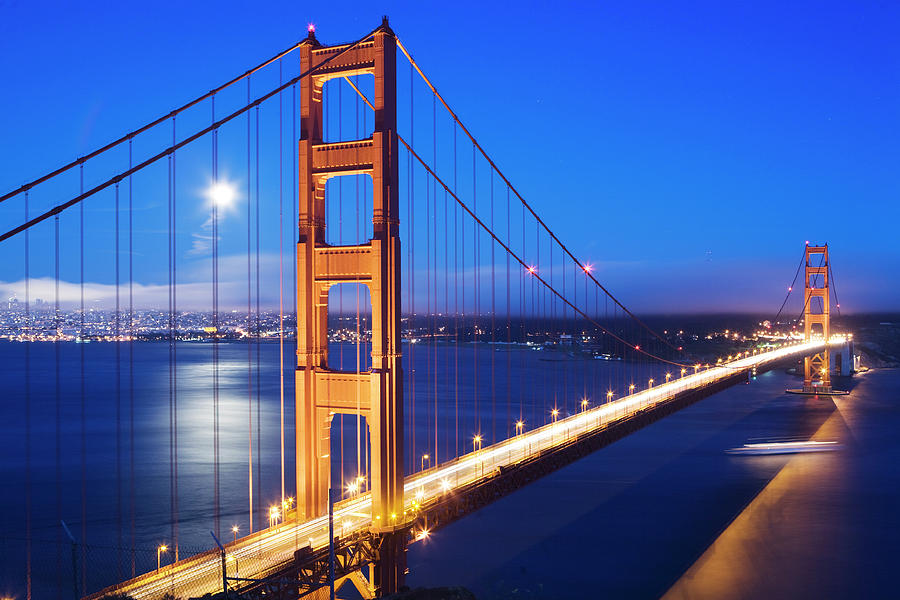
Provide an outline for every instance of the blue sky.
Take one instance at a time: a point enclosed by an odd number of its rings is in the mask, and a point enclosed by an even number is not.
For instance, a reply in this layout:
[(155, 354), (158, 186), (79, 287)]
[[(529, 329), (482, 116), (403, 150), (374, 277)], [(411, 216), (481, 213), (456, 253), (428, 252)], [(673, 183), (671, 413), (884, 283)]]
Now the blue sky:
[[(631, 306), (642, 312), (776, 311), (806, 242), (828, 242), (843, 311), (900, 310), (900, 251), (897, 244), (900, 148), (900, 52), (900, 5), (892, 3), (701, 2), (671, 3), (272, 3), (205, 2), (136, 4), (108, 2), (55, 3), (6, 1), (0, 5), (0, 43), (4, 93), (0, 94), (1, 188), (7, 190), (96, 147), (202, 93), (300, 39), (312, 21), (323, 44), (351, 40), (377, 25), (383, 14), (456, 111), (522, 193), (573, 251), (598, 265), (598, 277)], [(151, 287), (165, 282), (148, 257), (136, 253), (136, 280)], [(197, 229), (203, 226), (203, 209), (185, 213)], [(109, 284), (110, 275), (99, 271), (89, 280)], [(0, 282), (22, 277), (6, 266)], [(16, 219), (2, 212), (4, 226)]]

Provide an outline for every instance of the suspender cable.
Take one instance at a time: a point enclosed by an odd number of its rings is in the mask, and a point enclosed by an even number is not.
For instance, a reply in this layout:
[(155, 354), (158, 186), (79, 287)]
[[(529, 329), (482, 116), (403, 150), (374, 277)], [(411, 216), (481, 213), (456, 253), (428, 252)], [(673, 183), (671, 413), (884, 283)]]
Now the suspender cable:
[[(459, 251), (455, 244), (459, 238), (458, 233), (459, 225), (457, 204), (454, 202), (454, 403), (455, 411), (454, 456), (458, 456), (460, 439), (459, 434)], [(457, 188), (457, 126), (454, 121), (453, 126), (453, 189), (455, 194)]]
[(431, 181), (426, 176), (425, 181), (425, 218), (424, 222), (426, 243), (425, 268), (425, 284), (426, 306), (425, 317), (428, 330), (429, 341), (425, 348), (425, 376), (424, 380), (425, 420), (425, 434), (422, 458), (420, 462), (420, 469), (424, 468), (424, 455), (428, 453), (432, 437), (431, 402), (431, 357), (433, 350), (434, 337), (432, 316), (433, 312), (431, 285), (432, 276), (431, 269), (432, 238), (431, 233), (432, 206), (431, 201)]
[[(479, 409), (479, 396), (478, 391), (480, 387), (478, 377), (478, 321), (480, 314), (479, 272), (480, 268), (479, 238), (477, 224), (473, 223), (473, 245), (474, 251), (473, 255), (474, 297), (473, 326), (473, 366), (474, 370), (473, 377), (474, 386), (472, 391), (474, 400), (475, 412), (475, 435), (482, 436), (481, 415)], [(472, 179), (473, 201), (473, 211), (477, 213), (477, 182), (475, 146), (472, 147)]]
[(833, 273), (831, 268), (830, 259), (827, 268), (828, 268), (829, 286), (834, 294), (835, 301), (837, 312), (840, 317), (840, 305), (836, 289)]
[[(56, 492), (56, 521), (62, 521), (62, 504), (61, 481), (62, 477), (61, 458), (61, 378), (60, 365), (61, 359), (60, 332), (60, 305), (59, 292), (60, 270), (60, 230), (59, 217), (54, 218), (54, 268), (55, 280), (54, 303), (54, 327), (55, 331), (54, 342), (55, 368), (55, 464)], [(62, 556), (62, 531), (57, 527), (57, 587), (58, 597), (61, 598)]]
[[(433, 460), (431, 464), (437, 465), (439, 461), (438, 454), (438, 400), (437, 377), (437, 344), (436, 335), (437, 331), (436, 316), (438, 312), (437, 283), (438, 279), (437, 270), (438, 241), (437, 236), (437, 185), (432, 187), (432, 200), (433, 198), (431, 229), (432, 227), (433, 265), (432, 277), (433, 285), (433, 302), (431, 320), (432, 339), (431, 344), (431, 350), (434, 360), (432, 368), (433, 386), (433, 426), (434, 442), (432, 447), (433, 455)], [(433, 153), (433, 162), (437, 165), (437, 158), (436, 151), (437, 147), (436, 102), (433, 97), (432, 123)]]
[[(358, 486), (361, 469), (361, 376), (360, 317), (360, 283), (358, 277), (355, 289), (356, 311), (355, 331), (356, 371), (356, 467), (355, 477)], [(361, 244), (360, 219), (360, 194), (359, 177), (355, 177), (356, 205), (356, 242)], [(365, 111), (365, 107), (360, 107), (358, 101), (356, 105), (355, 116), (356, 121), (355, 126), (356, 139), (360, 139), (365, 132), (360, 132), (360, 127), (359, 115), (360, 111)], [(359, 255), (357, 254), (356, 272), (360, 273)], [(358, 85), (358, 74), (356, 80)]]
[(261, 499), (261, 388), (261, 336), (260, 273), (260, 193), (259, 110), (258, 105), (255, 110), (255, 150), (254, 154), (255, 162), (255, 246), (255, 296), (256, 300), (255, 311), (256, 355), (256, 432), (257, 482), (256, 495), (257, 499)]
[[(299, 336), (299, 325), (297, 311), (297, 300), (298, 286), (297, 282), (299, 221), (299, 156), (298, 147), (296, 85), (291, 85), (292, 118), (292, 132), (291, 141), (288, 147), (292, 158), (292, 207), (290, 225), (290, 242), (293, 253), (293, 259), (291, 268), (292, 274), (292, 309), (294, 316), (293, 338), (294, 342), (294, 362), (296, 362), (296, 352)], [(294, 490), (298, 489), (295, 476), (294, 481)], [(294, 396), (296, 399), (296, 388)]]
[[(213, 367), (213, 422), (214, 470), (214, 528), (217, 536), (220, 536), (220, 510), (219, 417), (219, 371), (218, 340), (219, 336), (218, 327), (218, 204), (214, 197), (211, 202), (212, 220), (212, 325)], [(212, 172), (214, 190), (218, 185), (218, 128), (212, 130)], [(215, 95), (211, 101), (212, 122), (215, 122)]]
[[(179, 561), (179, 516), (178, 503), (179, 497), (178, 474), (178, 418), (177, 335), (178, 324), (177, 305), (177, 159), (176, 152), (171, 153), (172, 175), (172, 288), (172, 328), (173, 332), (172, 345), (172, 359), (173, 363), (172, 376), (172, 467), (174, 476), (173, 497), (172, 509), (173, 513), (172, 536), (175, 548), (175, 561)], [(173, 116), (172, 123), (172, 138), (174, 147), (176, 137), (176, 120)]]
[[(175, 437), (174, 414), (175, 367), (174, 354), (175, 337), (174, 318), (175, 314), (174, 309), (174, 242), (175, 230), (173, 194), (174, 184), (172, 157), (168, 159), (168, 226), (167, 230), (168, 246), (168, 327), (167, 331), (169, 367), (169, 455), (170, 518), (171, 536), (174, 541), (176, 513), (175, 457), (174, 435)], [(175, 124), (173, 119), (173, 137), (174, 135)]]
[[(123, 410), (122, 405), (121, 349), (121, 330), (120, 265), (120, 186), (116, 183), (115, 191), (114, 232), (115, 239), (114, 243), (115, 297), (114, 330), (115, 352), (115, 381), (117, 413), (117, 420), (121, 420)], [(121, 491), (120, 489), (119, 501), (120, 521), (124, 521), (124, 510), (122, 506)], [(121, 431), (117, 429), (117, 441), (121, 442)], [(124, 545), (120, 543), (123, 549)]]
[[(129, 394), (129, 496), (131, 563), (132, 579), (136, 574), (136, 559), (135, 544), (136, 540), (135, 521), (135, 433), (134, 410), (135, 406), (134, 397), (134, 337), (133, 256), (133, 190), (132, 179), (129, 175), (128, 182), (128, 291), (129, 300), (128, 308)], [(129, 168), (133, 167), (132, 144), (130, 140), (128, 145), (129, 155)]]
[[(506, 304), (507, 364), (506, 399), (507, 403), (506, 420), (507, 427), (506, 436), (508, 439), (511, 435), (512, 421), (511, 389), (512, 385), (511, 375), (512, 363), (511, 305), (511, 289), (510, 266), (510, 258), (506, 254)], [(511, 223), (511, 217), (509, 191), (507, 187), (506, 218), (507, 216), (507, 238), (512, 240)]]
[[(449, 333), (449, 317), (450, 313), (449, 296), (449, 287), (450, 283), (449, 274), (449, 250), (450, 242), (449, 238), (448, 207), (448, 195), (444, 192), (444, 258), (444, 321), (445, 333), (444, 340), (448, 339)], [(450, 452), (450, 438), (449, 413), (445, 418), (445, 461), (456, 456)], [(449, 375), (450, 371), (450, 355), (449, 351), (445, 353), (445, 373)]]
[[(344, 486), (344, 414), (342, 411), (339, 415), (340, 473), (339, 484), (343, 494)], [(342, 198), (343, 178), (339, 176), (337, 180), (338, 188), (338, 245), (343, 245), (344, 241), (343, 234), (343, 205)], [(342, 128), (342, 87), (337, 79), (338, 115), (338, 141), (343, 141)], [(339, 304), (338, 312), (339, 316), (339, 324), (344, 316), (343, 295), (343, 289), (339, 288), (338, 300)], [(343, 358), (344, 343), (341, 340), (339, 348), (339, 370), (343, 371), (344, 367)]]
[[(408, 304), (408, 324), (411, 337), (415, 335), (415, 271), (414, 266), (415, 246), (414, 225), (415, 217), (414, 188), (415, 182), (414, 171), (414, 163), (410, 155), (409, 159), (409, 175), (408, 198), (409, 223), (408, 228), (409, 245), (408, 260), (409, 283)], [(409, 473), (415, 472), (416, 438), (416, 420), (415, 415), (416, 399), (415, 376), (415, 346), (413, 338), (408, 345), (409, 353), (409, 376), (408, 380), (410, 415), (410, 436)], [(410, 71), (410, 139), (414, 143), (414, 104), (413, 71), (411, 66)]]
[(432, 224), (431, 185), (430, 179), (425, 177), (425, 218), (424, 222), (426, 243), (425, 267), (425, 278), (426, 306), (425, 317), (429, 340), (425, 348), (425, 376), (424, 380), (425, 420), (425, 434), (422, 459), (419, 463), (420, 469), (424, 469), (424, 455), (429, 453), (428, 447), (431, 442), (431, 417), (430, 413), (432, 408), (431, 399), (431, 357), (434, 345), (433, 314), (431, 287), (432, 274), (431, 269), (432, 238), (431, 233)]
[[(283, 506), (286, 497), (285, 490), (284, 435), (284, 304), (283, 300), (284, 294), (284, 268), (283, 261), (284, 255), (283, 198), (283, 157), (284, 153), (283, 140), (283, 103), (282, 92), (278, 93), (279, 116), (278, 151), (279, 156), (278, 165), (279, 181), (278, 185), (279, 195), (279, 339), (279, 374), (280, 396), (280, 442), (281, 502)], [(282, 84), (282, 61), (279, 59), (279, 84)]]
[[(246, 334), (247, 338), (248, 424), (248, 507), (249, 533), (252, 534), (254, 530), (253, 515), (253, 485), (254, 481), (253, 472), (253, 385), (254, 381), (253, 374), (252, 349), (253, 345), (252, 324), (251, 252), (252, 248), (251, 228), (252, 220), (251, 187), (252, 183), (251, 162), (251, 113), (247, 112), (246, 146), (247, 161), (246, 171), (247, 177), (247, 307)], [(251, 94), (251, 78), (247, 77), (247, 101), (249, 102)]]
[[(26, 600), (32, 600), (32, 537), (31, 533), (32, 525), (32, 510), (31, 447), (31, 362), (30, 358), (32, 334), (30, 304), (30, 232), (26, 231), (24, 238), (24, 249), (25, 308), (25, 320), (27, 334), (25, 340), (25, 367), (24, 371), (25, 381), (25, 494), (26, 514), (25, 518), (26, 538)], [(29, 217), (29, 192), (26, 190), (24, 197), (24, 215), (26, 222)]]
[[(491, 350), (490, 354), (491, 358), (491, 420), (492, 434), (491, 443), (495, 443), (499, 440), (496, 435), (496, 396), (495, 373), (495, 362), (496, 352), (494, 351), (495, 345), (495, 313), (496, 309), (495, 296), (496, 280), (495, 249), (495, 245), (491, 243), (491, 289), (490, 293), (491, 303)], [(491, 228), (494, 229), (494, 179), (492, 171), (490, 177), (490, 210)]]
[[(85, 564), (87, 536), (87, 477), (86, 454), (86, 388), (85, 365), (85, 315), (84, 276), (84, 205), (79, 206), (79, 242), (80, 298), (79, 335), (81, 342), (79, 350), (80, 384), (80, 426), (81, 492), (81, 596), (86, 595), (86, 568)], [(83, 164), (79, 168), (79, 193), (83, 193), (84, 183)]]

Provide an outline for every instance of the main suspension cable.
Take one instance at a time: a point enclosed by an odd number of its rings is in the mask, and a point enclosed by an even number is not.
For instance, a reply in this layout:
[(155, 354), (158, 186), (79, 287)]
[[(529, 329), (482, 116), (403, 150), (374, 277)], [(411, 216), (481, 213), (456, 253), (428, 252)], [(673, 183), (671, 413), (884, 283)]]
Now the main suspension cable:
[(82, 165), (87, 161), (125, 142), (131, 140), (138, 135), (176, 116), (182, 112), (211, 97), (274, 62), (289, 54), (301, 46), (305, 40), (303, 40), (294, 44), (290, 47), (238, 76), (164, 115), (93, 151), (12, 191), (0, 196), (0, 203), (8, 199), (30, 189), (39, 184), (67, 171), (76, 166)]
[(317, 65), (305, 71), (288, 81), (228, 115), (178, 142), (131, 168), (112, 177), (84, 193), (61, 204), (0, 235), (0, 243), (41, 222), (60, 213), (102, 190), (121, 181), (129, 176), (170, 155), (177, 150), (208, 134), (298, 82), (307, 76), (328, 64), (367, 40), (378, 31), (379, 27), (358, 40), (348, 45), (338, 52), (332, 55)]
[[(493, 240), (502, 247), (524, 268), (550, 292), (596, 327), (620, 342), (628, 349), (637, 353), (659, 361), (681, 367), (693, 366), (686, 363), (680, 363), (663, 358), (650, 353), (638, 345), (633, 345), (596, 321), (587, 313), (575, 305), (542, 277), (538, 274), (536, 269), (528, 264), (505, 243), (476, 215), (472, 209), (459, 198), (433, 170), (412, 148), (401, 136), (397, 135), (398, 140), (407, 150), (425, 169), (456, 201)], [(727, 368), (731, 368), (726, 365), (718, 365)]]
[(788, 291), (783, 302), (776, 315), (773, 321), (773, 324), (776, 324), (792, 293), (801, 269), (803, 268), (804, 263), (806, 255), (805, 248), (802, 256), (801, 260), (798, 266), (791, 284), (788, 288)]
[(540, 217), (501, 171), (448, 104), (412, 57), (398, 37), (397, 45), (435, 96), (439, 99), (454, 120), (460, 127), (491, 166), (494, 171), (499, 175), (524, 206), (551, 237), (578, 266), (585, 271), (594, 283), (598, 286), (627, 314), (651, 334), (674, 350), (681, 352), (680, 348), (674, 346), (647, 325), (622, 304), (616, 297), (595, 278), (585, 266), (554, 233)]

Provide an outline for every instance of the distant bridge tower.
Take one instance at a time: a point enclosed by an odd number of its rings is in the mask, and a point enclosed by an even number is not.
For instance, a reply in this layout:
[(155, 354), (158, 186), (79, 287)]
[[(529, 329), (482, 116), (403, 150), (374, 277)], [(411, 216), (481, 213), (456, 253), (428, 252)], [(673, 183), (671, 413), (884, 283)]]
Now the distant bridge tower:
[[(400, 255), (398, 185), (398, 147), (396, 127), (396, 38), (385, 21), (373, 37), (338, 56), (300, 81), (301, 128), (299, 146), (299, 211), (296, 403), (296, 474), (299, 518), (310, 519), (326, 513), (330, 476), (330, 429), (334, 414), (361, 414), (370, 428), (371, 447), (370, 474), (373, 531), (383, 538), (373, 584), (381, 594), (398, 590), (405, 568), (403, 556), (404, 445), (400, 318)], [(328, 288), (339, 283), (366, 284), (372, 301), (372, 369), (364, 374), (340, 372), (328, 367)], [(323, 143), (323, 87), (328, 80), (358, 75), (374, 75), (374, 129), (371, 138), (333, 143)], [(329, 178), (363, 174), (371, 176), (373, 185), (373, 237), (368, 242), (351, 246), (329, 246), (325, 240), (326, 219), (325, 190)], [(312, 30), (300, 49), (301, 71), (311, 69), (346, 49), (347, 45), (321, 47)]]
[[(807, 244), (805, 254), (804, 332), (806, 341), (810, 341), (813, 334), (821, 333), (826, 343), (822, 351), (804, 359), (804, 392), (822, 391), (827, 392), (831, 390), (830, 369), (830, 356), (827, 342), (830, 336), (830, 301), (828, 272), (829, 268), (828, 246), (811, 246)], [(821, 298), (821, 305), (814, 300)]]

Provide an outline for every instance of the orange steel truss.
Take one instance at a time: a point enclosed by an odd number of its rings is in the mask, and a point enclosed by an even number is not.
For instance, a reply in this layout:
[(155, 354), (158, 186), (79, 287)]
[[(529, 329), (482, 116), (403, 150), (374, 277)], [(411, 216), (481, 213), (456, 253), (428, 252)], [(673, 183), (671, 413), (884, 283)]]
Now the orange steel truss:
[[(813, 326), (819, 324), (826, 343), (830, 336), (830, 303), (828, 269), (828, 245), (822, 246), (806, 246), (805, 265), (804, 320), (804, 332), (806, 341), (810, 341), (814, 333)], [(827, 342), (822, 351), (804, 359), (804, 391), (827, 390), (831, 389), (830, 370), (830, 357)], [(821, 307), (813, 300), (821, 297)]]

